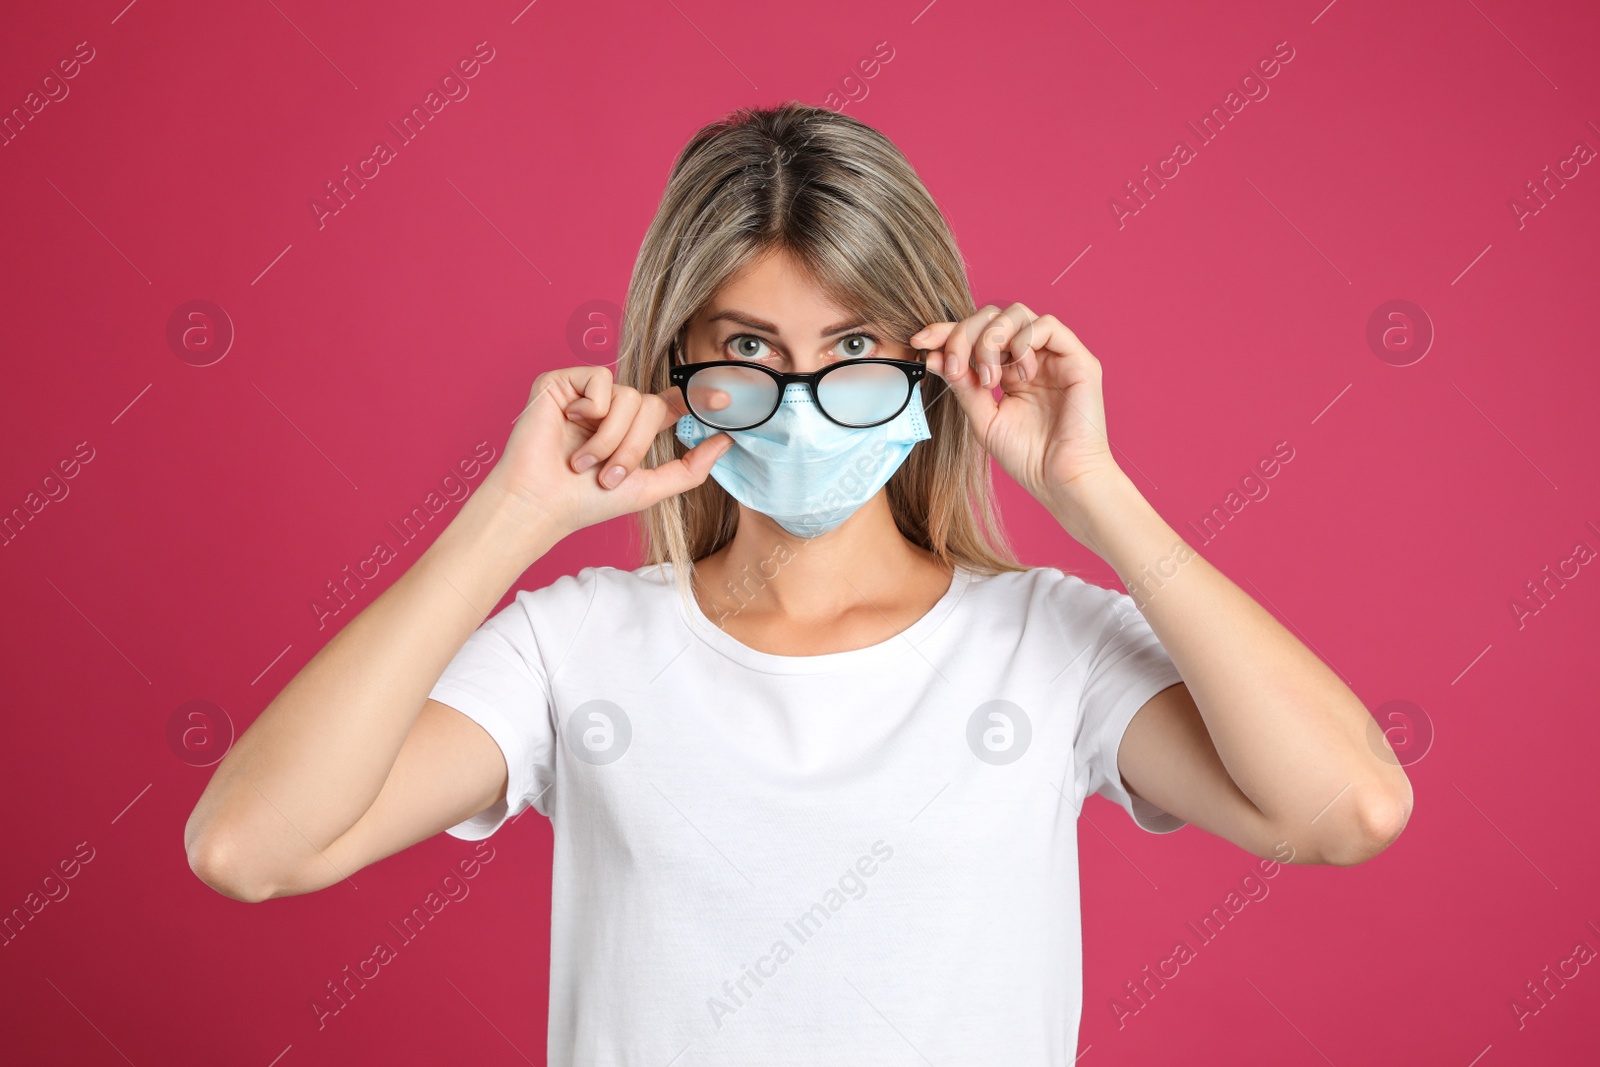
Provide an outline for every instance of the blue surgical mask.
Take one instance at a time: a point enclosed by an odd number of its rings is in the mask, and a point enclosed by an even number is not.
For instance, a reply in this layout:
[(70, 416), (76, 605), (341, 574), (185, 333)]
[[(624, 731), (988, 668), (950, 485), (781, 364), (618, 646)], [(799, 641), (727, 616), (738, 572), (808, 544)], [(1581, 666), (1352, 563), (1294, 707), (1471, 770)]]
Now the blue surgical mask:
[[(819, 411), (803, 383), (789, 383), (777, 412), (766, 422), (747, 430), (726, 431), (733, 444), (713, 465), (710, 474), (736, 501), (771, 518), (793, 535), (810, 539), (835, 529), (883, 487), (919, 441), (930, 439), (919, 387), (913, 389), (908, 404), (893, 420), (867, 428), (850, 428), (833, 423)], [(720, 431), (689, 414), (679, 419), (674, 433), (689, 448)]]

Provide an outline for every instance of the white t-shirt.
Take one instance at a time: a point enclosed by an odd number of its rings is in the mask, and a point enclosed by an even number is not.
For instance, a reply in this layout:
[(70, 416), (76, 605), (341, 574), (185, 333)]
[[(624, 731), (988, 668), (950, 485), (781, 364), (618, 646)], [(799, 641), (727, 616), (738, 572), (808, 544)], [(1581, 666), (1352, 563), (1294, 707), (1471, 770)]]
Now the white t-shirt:
[(798, 658), (757, 651), (739, 642), (681, 597), (667, 564), (630, 570), (592, 566), (516, 597), (470, 636), (429, 695), (477, 720), (502, 748), (509, 771), (508, 801), (448, 829), (457, 839), (482, 840), (530, 805), (552, 820), (554, 837), (548, 1054), (551, 1065), (1003, 1064), (1007, 1066), (1073, 1064), (1083, 995), (1076, 818), (1089, 793), (1101, 792), (1151, 833), (1169, 833), (1185, 823), (1125, 791), (1115, 758), (1127, 722), (1152, 695), (1183, 680), (1131, 598), (1045, 567), (987, 577), (958, 568), (949, 589), (928, 613), (898, 635), (870, 647)]

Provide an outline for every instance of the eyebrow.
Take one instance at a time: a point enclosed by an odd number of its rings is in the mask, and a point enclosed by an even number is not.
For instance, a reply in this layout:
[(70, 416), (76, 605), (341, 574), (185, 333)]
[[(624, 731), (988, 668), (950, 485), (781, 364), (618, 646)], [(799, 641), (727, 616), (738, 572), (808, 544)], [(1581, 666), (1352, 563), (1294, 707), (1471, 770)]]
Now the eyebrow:
[[(706, 322), (727, 321), (734, 322), (749, 328), (777, 335), (780, 331), (775, 325), (758, 319), (745, 312), (734, 309), (729, 309), (710, 316)], [(819, 338), (825, 338), (870, 325), (866, 322), (858, 319), (852, 319), (823, 329), (819, 334)]]

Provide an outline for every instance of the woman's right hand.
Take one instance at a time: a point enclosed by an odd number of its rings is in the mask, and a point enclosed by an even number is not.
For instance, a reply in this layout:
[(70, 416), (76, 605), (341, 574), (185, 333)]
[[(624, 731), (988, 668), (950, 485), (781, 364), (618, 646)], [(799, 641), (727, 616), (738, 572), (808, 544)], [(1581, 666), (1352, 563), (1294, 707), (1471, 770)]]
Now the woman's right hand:
[(673, 426), (687, 411), (678, 387), (654, 395), (614, 383), (611, 371), (605, 366), (578, 366), (544, 372), (535, 379), (527, 406), (517, 419), (503, 455), (486, 479), (533, 515), (546, 520), (562, 536), (618, 516), (637, 512), (659, 501), (700, 485), (732, 441), (725, 432), (710, 436), (680, 457), (653, 468), (639, 466), (657, 435)]

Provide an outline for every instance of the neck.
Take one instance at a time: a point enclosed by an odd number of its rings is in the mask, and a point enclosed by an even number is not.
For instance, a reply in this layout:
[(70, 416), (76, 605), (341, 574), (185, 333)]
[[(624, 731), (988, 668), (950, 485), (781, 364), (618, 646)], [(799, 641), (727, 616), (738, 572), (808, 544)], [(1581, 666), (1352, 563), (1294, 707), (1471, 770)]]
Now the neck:
[(696, 563), (696, 585), (705, 614), (718, 623), (733, 615), (758, 616), (777, 613), (795, 620), (827, 620), (868, 603), (889, 602), (933, 568), (948, 572), (932, 555), (909, 542), (894, 523), (885, 492), (881, 490), (837, 528), (816, 538), (795, 537), (767, 516), (740, 505), (740, 519), (734, 538), (723, 548)]

